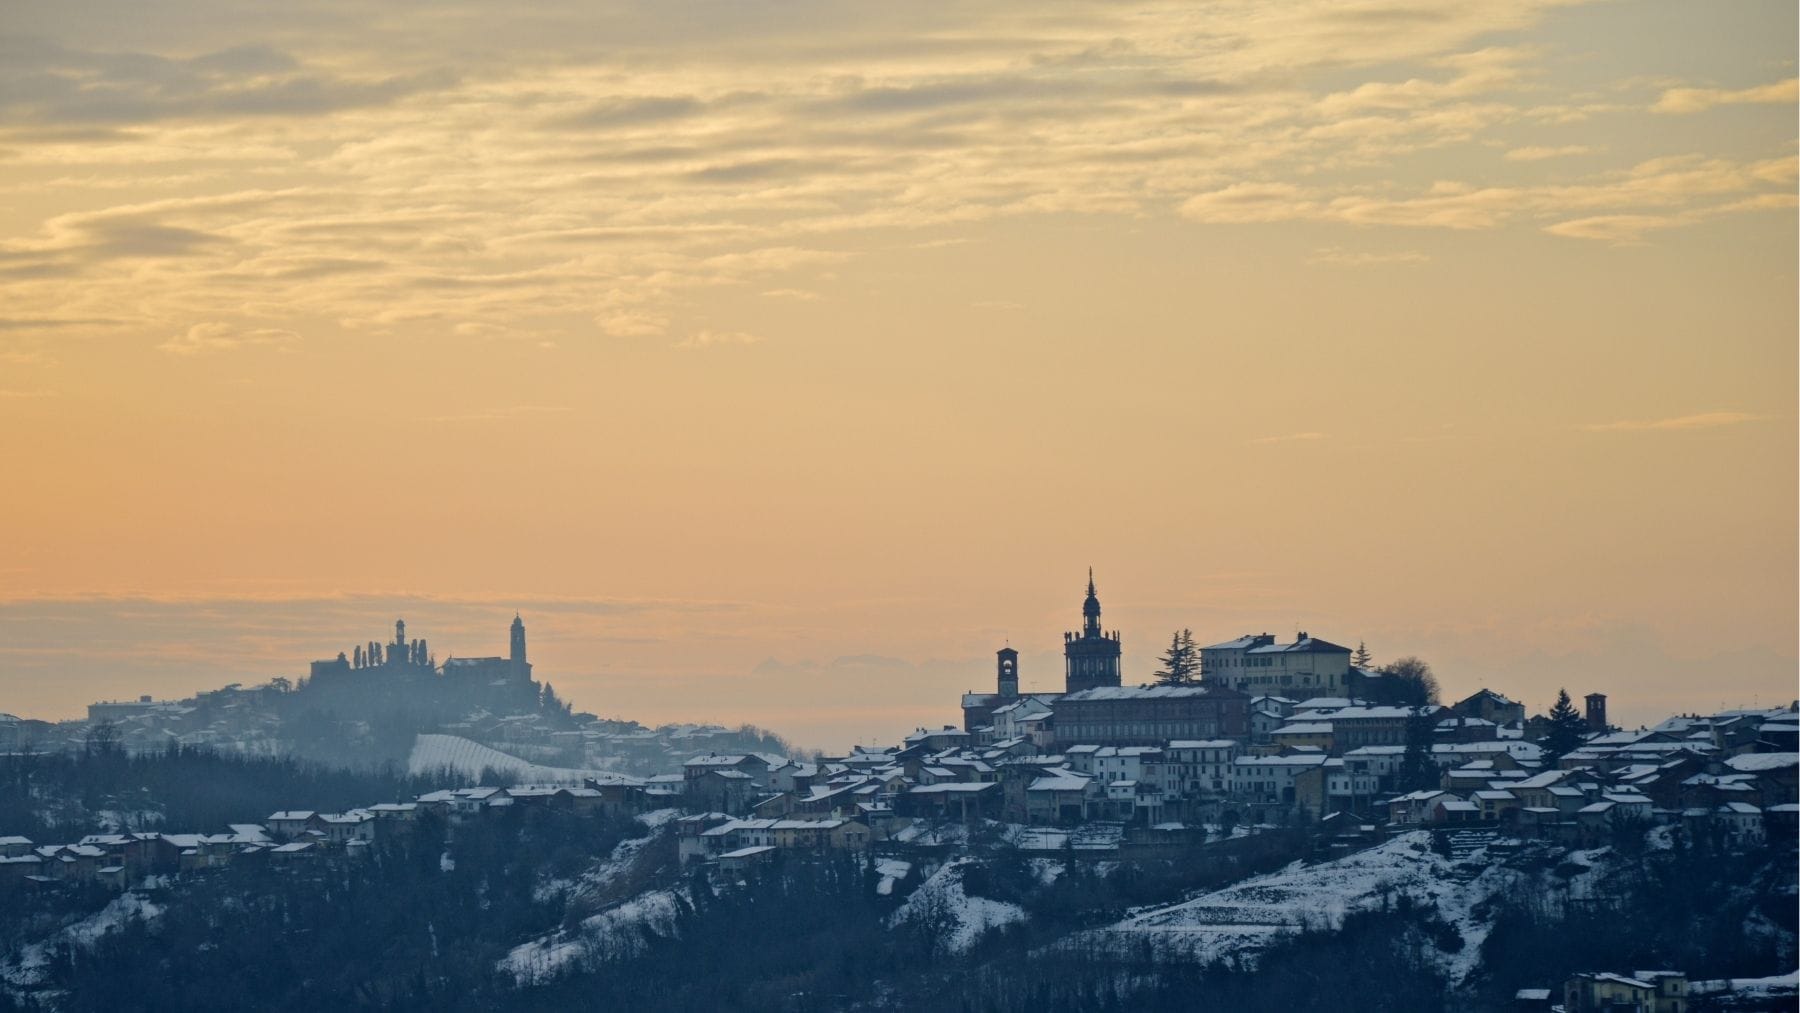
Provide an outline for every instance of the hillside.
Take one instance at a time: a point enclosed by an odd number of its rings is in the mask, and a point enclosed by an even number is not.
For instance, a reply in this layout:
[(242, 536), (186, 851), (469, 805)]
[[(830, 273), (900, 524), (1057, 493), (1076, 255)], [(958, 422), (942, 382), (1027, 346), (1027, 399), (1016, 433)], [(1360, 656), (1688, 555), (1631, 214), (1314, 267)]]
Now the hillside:
[(487, 772), (497, 772), (517, 782), (548, 784), (580, 784), (585, 780), (608, 782), (638, 782), (637, 778), (607, 770), (547, 766), (533, 763), (463, 737), (443, 734), (420, 734), (415, 739), (407, 764), (408, 772), (414, 775), (426, 775), (448, 770), (473, 779), (479, 779)]

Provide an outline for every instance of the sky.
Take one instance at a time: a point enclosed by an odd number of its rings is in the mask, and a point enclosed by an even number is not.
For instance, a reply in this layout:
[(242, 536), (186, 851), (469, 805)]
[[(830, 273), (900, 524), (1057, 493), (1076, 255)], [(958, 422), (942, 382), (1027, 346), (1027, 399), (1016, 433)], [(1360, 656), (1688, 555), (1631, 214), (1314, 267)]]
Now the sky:
[(1075, 629), (1089, 565), (1132, 681), (1147, 681), (1173, 629), (1210, 642), (1266, 630), (1427, 659), (1451, 695), (1490, 685), (1542, 710), (1559, 690), (1608, 692), (1618, 722), (1796, 697), (1796, 7), (1784, 2), (965, 2), (411, 3), (72, 0), (12, 6), (0, 28), (0, 712), (78, 717), (88, 701), (259, 682), (388, 633), (399, 616), (443, 656), (501, 654), (514, 610), (526, 617), (536, 672), (584, 711), (645, 721), (751, 722), (825, 749), (958, 721), (957, 694), (991, 686), (995, 649), (1019, 648), (1025, 689), (1061, 688), (1061, 631)]

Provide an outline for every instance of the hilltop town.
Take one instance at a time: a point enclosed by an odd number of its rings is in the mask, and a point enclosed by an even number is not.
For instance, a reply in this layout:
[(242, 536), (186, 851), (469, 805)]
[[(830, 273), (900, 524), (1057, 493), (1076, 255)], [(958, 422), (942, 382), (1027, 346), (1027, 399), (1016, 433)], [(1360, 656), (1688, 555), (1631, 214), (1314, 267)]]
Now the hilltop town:
[[(663, 768), (632, 772), (591, 762), (618, 756), (617, 739), (649, 732), (602, 730), (532, 681), (521, 620), (514, 620), (510, 657), (436, 663), (423, 641), (371, 644), (315, 666), (299, 686), (205, 694), (195, 704), (96, 704), (79, 748), (87, 762), (154, 748), (207, 749), (251, 714), (280, 713), (253, 701), (323, 699), (376, 712), (411, 694), (428, 694), (440, 723), (413, 737), (411, 774), (442, 786), (326, 812), (285, 803), (221, 826), (163, 826), (111, 808), (107, 823), (60, 840), (32, 839), (0, 824), (0, 890), (41, 912), (65, 911), (116, 926), (144, 922), (225, 874), (265, 884), (315, 882), (326, 870), (373, 869), (427, 840), (449, 871), (470, 841), (522, 841), (550, 826), (591, 863), (564, 880), (540, 868), (525, 874), (538, 905), (611, 903), (592, 915), (513, 940), (492, 968), (512, 989), (548, 988), (681, 935), (702, 891), (732, 891), (848, 862), (890, 932), (926, 934), (928, 950), (967, 961), (1050, 915), (1036, 908), (1080, 884), (1092, 913), (1069, 923), (1056, 945), (1103, 953), (1144, 944), (1176, 966), (1245, 959), (1308, 932), (1343, 932), (1400, 896), (1425, 905), (1443, 927), (1433, 970), (1451, 988), (1493, 988), (1482, 952), (1505, 933), (1504, 905), (1528, 881), (1567, 911), (1582, 897), (1613, 896), (1618, 912), (1644, 900), (1623, 884), (1647, 854), (1775, 879), (1737, 884), (1772, 962), (1748, 985), (1623, 966), (1550, 968), (1511, 995), (1516, 1008), (1596, 1009), (1628, 1000), (1645, 1010), (1793, 1008), (1794, 922), (1767, 914), (1767, 901), (1793, 906), (1796, 829), (1799, 720), (1794, 706), (1672, 716), (1650, 728), (1622, 729), (1608, 723), (1605, 696), (1588, 693), (1579, 712), (1566, 695), (1541, 714), (1491, 687), (1443, 704), (1427, 668), (1413, 659), (1378, 668), (1359, 650), (1302, 632), (1290, 643), (1259, 633), (1204, 646), (1176, 633), (1151, 684), (1124, 685), (1120, 636), (1103, 628), (1098, 591), (1090, 575), (1079, 630), (1066, 634), (1063, 692), (1021, 692), (1018, 651), (997, 651), (992, 688), (963, 694), (960, 723), (919, 729), (898, 742), (833, 756), (723, 745), (673, 729), (654, 735)], [(23, 996), (52, 985), (49, 952), (79, 945), (79, 920), (46, 938), (22, 936), (0, 973)], [(998, 890), (995, 878), (1016, 862), (1029, 883)], [(1135, 898), (1126, 912), (1108, 894)]]

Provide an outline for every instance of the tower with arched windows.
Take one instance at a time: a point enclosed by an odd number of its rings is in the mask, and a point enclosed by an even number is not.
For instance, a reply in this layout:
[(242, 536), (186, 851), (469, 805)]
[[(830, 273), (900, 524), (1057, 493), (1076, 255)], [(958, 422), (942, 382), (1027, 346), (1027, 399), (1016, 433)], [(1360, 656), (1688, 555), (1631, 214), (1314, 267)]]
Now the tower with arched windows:
[(1107, 632), (1101, 626), (1101, 609), (1090, 567), (1086, 598), (1083, 605), (1083, 629), (1078, 633), (1065, 633), (1066, 691), (1070, 693), (1100, 687), (1117, 687), (1121, 685), (1121, 642), (1117, 631)]

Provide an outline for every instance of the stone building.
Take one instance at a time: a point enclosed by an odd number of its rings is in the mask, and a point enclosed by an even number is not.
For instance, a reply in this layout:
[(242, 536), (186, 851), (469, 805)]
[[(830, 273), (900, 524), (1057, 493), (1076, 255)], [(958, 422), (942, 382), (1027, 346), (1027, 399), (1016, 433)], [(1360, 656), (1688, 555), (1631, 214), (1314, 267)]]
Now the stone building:
[(1053, 734), (1056, 744), (1103, 743), (1113, 745), (1161, 745), (1172, 740), (1244, 739), (1247, 729), (1248, 695), (1227, 688), (1198, 685), (1157, 685), (1138, 687), (1104, 686), (1068, 693), (1054, 704)]
[(1302, 631), (1292, 643), (1277, 643), (1271, 634), (1246, 635), (1233, 640), (1205, 647), (1201, 649), (1202, 682), (1256, 694), (1270, 693), (1299, 699), (1345, 695), (1350, 691), (1352, 650), (1314, 637)]

